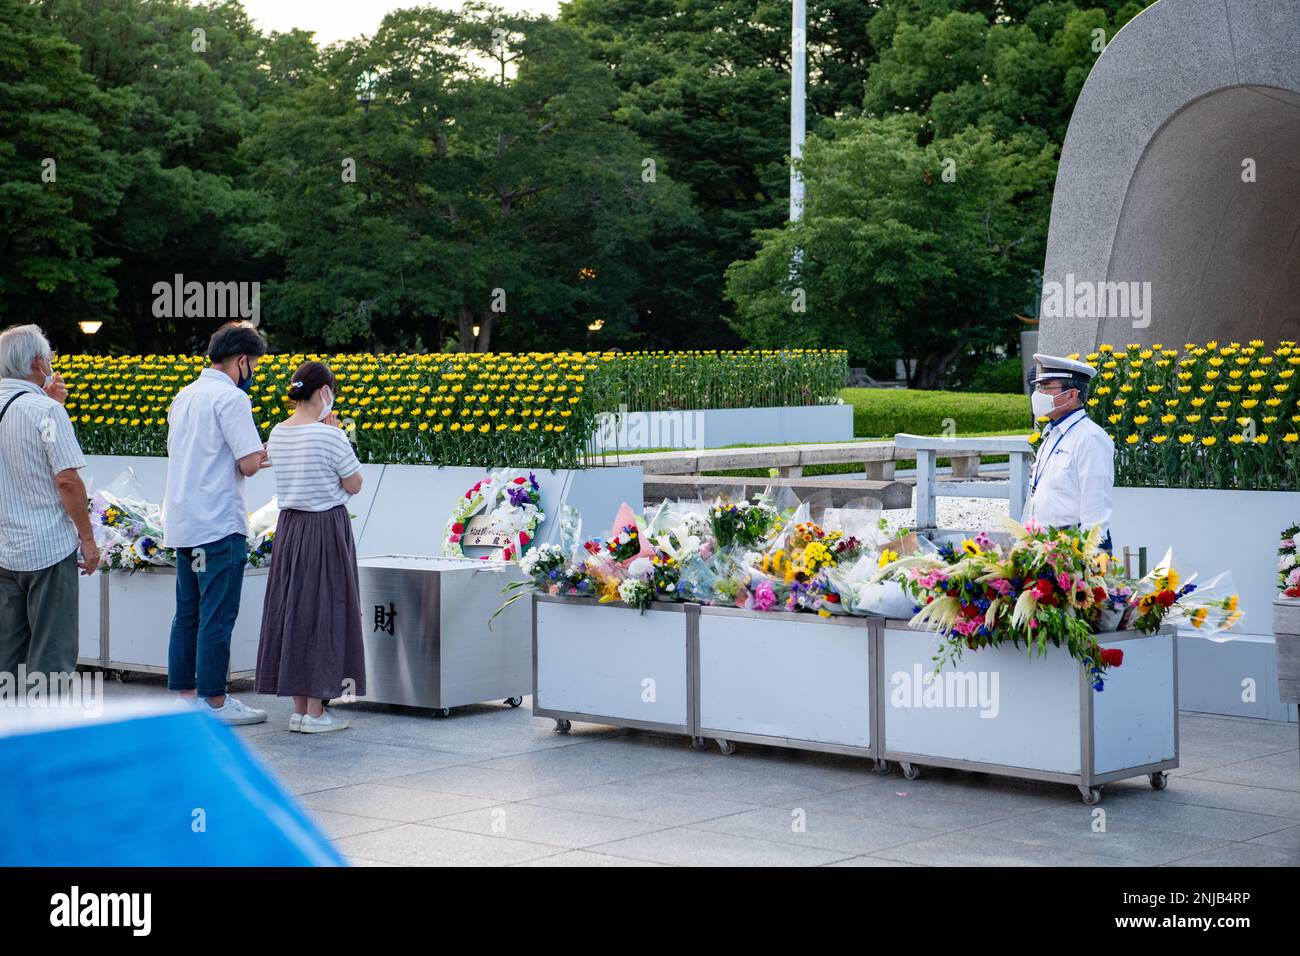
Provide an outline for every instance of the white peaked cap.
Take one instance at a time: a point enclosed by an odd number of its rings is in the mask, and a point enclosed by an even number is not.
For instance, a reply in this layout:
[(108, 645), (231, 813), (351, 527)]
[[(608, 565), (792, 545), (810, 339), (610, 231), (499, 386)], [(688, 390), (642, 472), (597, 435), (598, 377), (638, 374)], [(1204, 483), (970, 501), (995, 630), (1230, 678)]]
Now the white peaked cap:
[(1066, 378), (1084, 378), (1090, 380), (1097, 375), (1097, 368), (1084, 362), (1064, 357), (1035, 353), (1033, 357), (1037, 367), (1034, 382), (1053, 379)]

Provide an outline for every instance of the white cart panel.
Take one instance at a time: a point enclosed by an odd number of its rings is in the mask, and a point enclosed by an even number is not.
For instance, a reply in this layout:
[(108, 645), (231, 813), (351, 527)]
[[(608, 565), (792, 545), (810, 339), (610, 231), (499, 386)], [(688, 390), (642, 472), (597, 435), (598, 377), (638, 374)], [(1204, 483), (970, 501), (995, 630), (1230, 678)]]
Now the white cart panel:
[(644, 613), (622, 606), (536, 600), (536, 694), (534, 704), (538, 709), (652, 723), (688, 726), (688, 645), (687, 616), (683, 611), (650, 609)]
[(699, 723), (703, 736), (719, 731), (866, 748), (871, 746), (872, 675), (871, 670), (872, 631), (865, 620), (843, 624), (814, 617), (780, 613), (755, 616), (706, 607), (701, 614), (699, 625), (700, 684)]
[(884, 632), (882, 701), (885, 752), (927, 756), (1068, 774), (1081, 773), (1080, 672), (1078, 663), (1064, 651), (1052, 647), (1047, 655), (1030, 657), (1023, 647), (984, 648), (966, 653), (958, 666), (947, 666), (930, 682), (936, 641), (932, 634), (888, 626)]
[(1103, 692), (1093, 694), (1095, 757), (1094, 773), (1098, 774), (1172, 760), (1177, 754), (1175, 676), (1174, 662), (1175, 638), (1171, 632), (1102, 644), (1124, 651), (1123, 663), (1109, 673)]

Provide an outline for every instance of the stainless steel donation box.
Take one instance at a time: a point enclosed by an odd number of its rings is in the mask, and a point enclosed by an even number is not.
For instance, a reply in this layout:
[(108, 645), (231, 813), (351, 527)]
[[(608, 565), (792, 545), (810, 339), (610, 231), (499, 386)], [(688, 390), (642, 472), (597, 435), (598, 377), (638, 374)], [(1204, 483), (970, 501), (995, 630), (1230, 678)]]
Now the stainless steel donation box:
[(366, 701), (435, 709), (440, 716), (448, 716), (451, 707), (499, 699), (517, 707), (532, 689), (530, 601), (518, 600), (490, 622), (491, 617), (506, 600), (505, 585), (526, 579), (513, 563), (460, 558), (389, 555), (362, 558), (358, 561), (366, 672)]

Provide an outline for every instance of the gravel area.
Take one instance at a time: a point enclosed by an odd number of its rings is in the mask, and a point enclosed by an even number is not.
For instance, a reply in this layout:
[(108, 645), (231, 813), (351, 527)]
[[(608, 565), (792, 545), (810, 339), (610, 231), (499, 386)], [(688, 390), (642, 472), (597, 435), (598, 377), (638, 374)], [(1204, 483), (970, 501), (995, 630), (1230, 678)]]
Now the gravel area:
[[(944, 529), (977, 531), (982, 530), (1001, 531), (1000, 517), (1009, 516), (1009, 502), (1004, 499), (944, 497), (937, 500), (937, 522), (939, 527)], [(888, 509), (881, 512), (888, 524), (889, 531), (894, 532), (901, 528), (913, 528), (915, 524), (915, 507), (904, 509)]]

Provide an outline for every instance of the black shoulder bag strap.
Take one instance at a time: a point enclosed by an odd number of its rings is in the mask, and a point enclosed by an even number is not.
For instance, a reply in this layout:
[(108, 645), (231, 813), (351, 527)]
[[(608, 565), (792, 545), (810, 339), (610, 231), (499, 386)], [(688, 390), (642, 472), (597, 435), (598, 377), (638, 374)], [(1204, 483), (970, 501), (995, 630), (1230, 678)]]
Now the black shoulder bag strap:
[(0, 411), (0, 422), (2, 422), (6, 413), (13, 404), (25, 393), (20, 391), (9, 400)]

